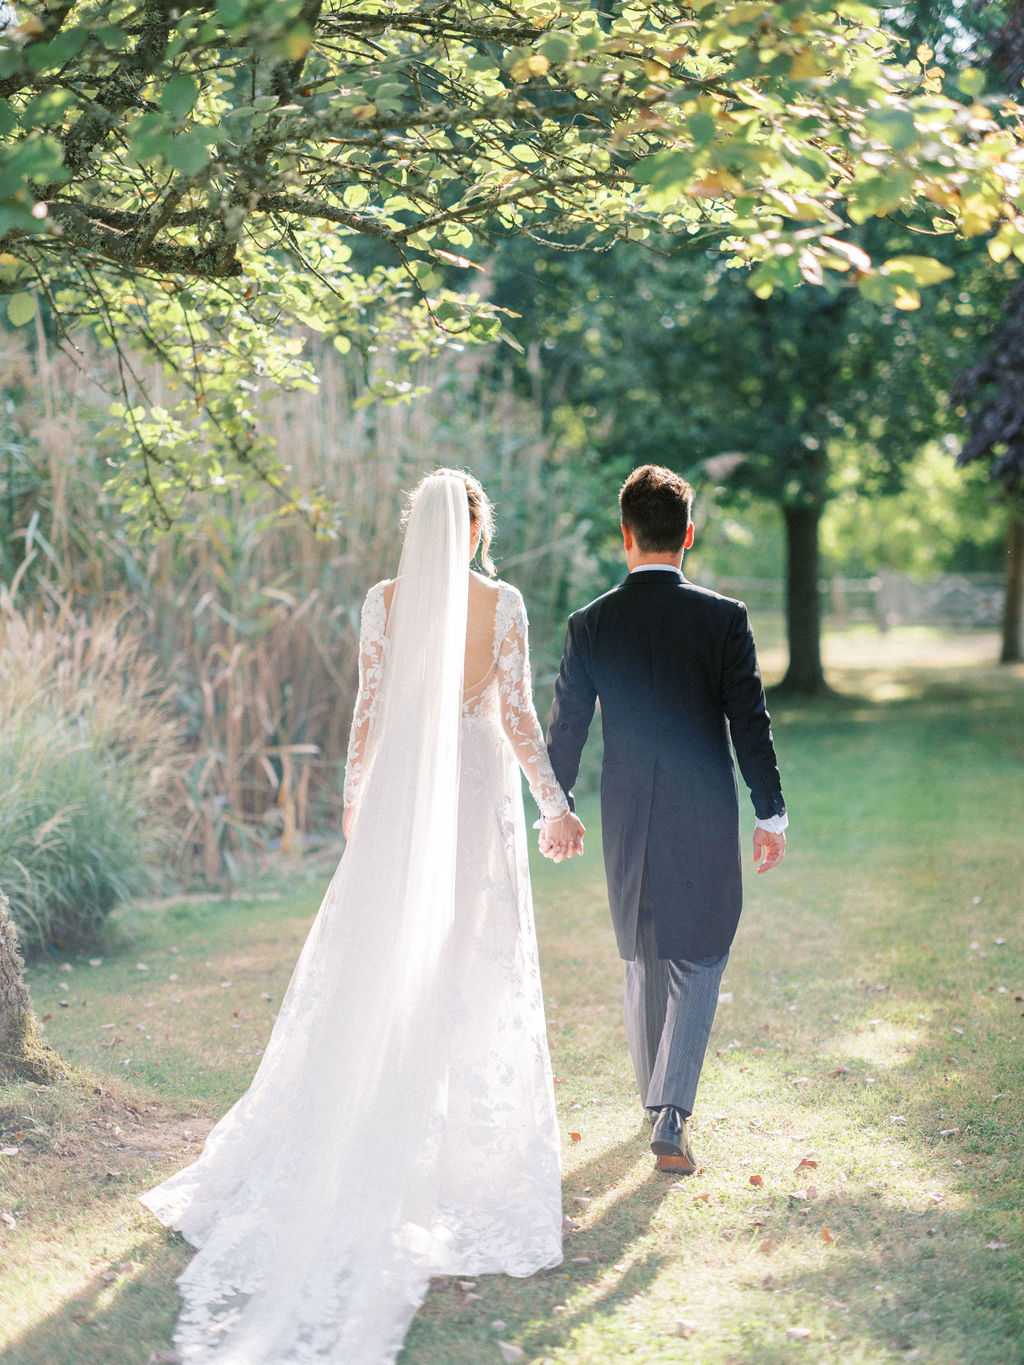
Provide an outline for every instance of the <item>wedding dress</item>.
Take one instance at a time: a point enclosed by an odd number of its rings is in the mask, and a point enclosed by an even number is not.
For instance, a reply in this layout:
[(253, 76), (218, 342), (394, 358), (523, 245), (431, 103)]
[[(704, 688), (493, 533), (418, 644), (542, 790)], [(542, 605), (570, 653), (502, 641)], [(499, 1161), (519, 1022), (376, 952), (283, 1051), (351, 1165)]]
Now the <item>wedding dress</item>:
[(184, 1360), (229, 1365), (386, 1365), (394, 1360), (433, 1275), (500, 1273), (524, 1276), (561, 1262), (559, 1147), (532, 909), (520, 767), (544, 815), (562, 814), (567, 804), (550, 767), (531, 697), (525, 609), (517, 589), (497, 583), (491, 665), (486, 675), (462, 687), (468, 591), (468, 510), (462, 481), (440, 474), (426, 481), (413, 504), (390, 614), (383, 583), (370, 589), (362, 610), (359, 685), (346, 773), (346, 799), (358, 812), (348, 845), (307, 939), (252, 1086), (211, 1132), (200, 1159), (143, 1196), (143, 1203), (200, 1249), (179, 1280), (184, 1302), (174, 1341)]

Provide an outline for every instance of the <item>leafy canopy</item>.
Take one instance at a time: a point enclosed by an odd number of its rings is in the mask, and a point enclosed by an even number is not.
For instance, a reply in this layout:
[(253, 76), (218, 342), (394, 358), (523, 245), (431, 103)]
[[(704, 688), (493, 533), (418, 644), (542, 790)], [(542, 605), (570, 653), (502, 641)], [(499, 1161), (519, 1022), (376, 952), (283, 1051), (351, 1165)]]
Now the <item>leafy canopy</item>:
[[(316, 382), (302, 355), (301, 327), (313, 328), (366, 358), (366, 398), (407, 399), (415, 390), (409, 364), (443, 344), (502, 336), (502, 312), (471, 288), (457, 286), (504, 236), (526, 236), (565, 248), (602, 248), (617, 240), (718, 247), (749, 269), (749, 283), (761, 298), (808, 281), (834, 288), (843, 274), (871, 301), (916, 308), (921, 289), (950, 273), (926, 249), (873, 262), (843, 231), (875, 217), (895, 216), (932, 233), (990, 234), (994, 256), (1024, 255), (1017, 111), (1003, 96), (986, 97), (980, 71), (960, 73), (961, 99), (950, 98), (928, 47), (899, 64), (875, 7), (853, 0), (705, 0), (663, 5), (650, 0), (522, 0), (516, 4), (442, 0), (54, 0), (16, 15), (0, 37), (0, 279), (11, 324), (30, 322), (42, 297), (63, 335), (85, 322), (116, 352), (122, 390), (117, 425), (124, 449), (117, 476), (128, 509), (171, 519), (187, 491), (256, 475), (287, 489), (287, 471), (258, 428), (261, 390)], [(148, 392), (135, 355), (141, 351), (162, 369), (159, 392)]]

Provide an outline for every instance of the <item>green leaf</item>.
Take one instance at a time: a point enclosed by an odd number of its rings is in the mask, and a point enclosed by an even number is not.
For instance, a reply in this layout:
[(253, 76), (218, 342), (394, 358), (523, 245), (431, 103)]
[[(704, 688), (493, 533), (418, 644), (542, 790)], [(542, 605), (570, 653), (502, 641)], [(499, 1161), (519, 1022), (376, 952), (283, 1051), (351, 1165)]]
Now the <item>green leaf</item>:
[(869, 136), (881, 144), (890, 146), (893, 150), (900, 151), (910, 148), (917, 141), (919, 136), (913, 114), (906, 110), (891, 108), (872, 109), (865, 115), (864, 124)]
[(983, 92), (985, 85), (985, 74), (982, 70), (972, 67), (968, 67), (957, 74), (957, 84), (960, 90), (965, 94), (972, 97), (977, 97)]
[(194, 79), (184, 73), (178, 73), (170, 79), (161, 94), (159, 102), (162, 109), (176, 121), (183, 121), (191, 111), (199, 95), (199, 88)]
[(883, 268), (889, 275), (902, 274), (910, 275), (917, 286), (925, 286), (941, 282), (954, 277), (955, 272), (948, 266), (933, 258), (917, 255), (902, 255), (885, 260)]
[(8, 299), (7, 308), (7, 316), (13, 326), (18, 327), (26, 324), (34, 318), (36, 311), (36, 298), (34, 293), (24, 291), (13, 295)]
[(209, 162), (209, 152), (192, 134), (185, 133), (172, 138), (163, 152), (164, 161), (187, 177), (198, 175)]

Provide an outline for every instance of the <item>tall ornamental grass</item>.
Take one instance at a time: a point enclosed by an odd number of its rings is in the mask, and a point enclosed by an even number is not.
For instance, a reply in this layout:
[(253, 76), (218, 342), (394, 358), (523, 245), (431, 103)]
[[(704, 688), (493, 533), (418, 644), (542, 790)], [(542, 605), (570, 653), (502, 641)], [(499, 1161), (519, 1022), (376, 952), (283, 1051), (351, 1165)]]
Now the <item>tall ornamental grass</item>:
[[(340, 823), (342, 774), (355, 680), (360, 605), (368, 587), (397, 568), (402, 494), (436, 464), (468, 466), (479, 475), (498, 506), (498, 570), (523, 589), (530, 609), (536, 676), (542, 687), (556, 665), (567, 607), (584, 601), (598, 582), (585, 542), (589, 508), (581, 507), (567, 468), (544, 442), (536, 412), (505, 383), (480, 375), (481, 355), (466, 353), (423, 366), (415, 384), (432, 393), (404, 406), (359, 405), (366, 382), (355, 360), (313, 343), (320, 383), (316, 394), (268, 394), (263, 419), (289, 460), (294, 485), (322, 491), (333, 512), (330, 536), (318, 535), (298, 516), (282, 516), (274, 493), (258, 490), (197, 498), (183, 522), (161, 538), (131, 536), (102, 485), (109, 472), (105, 413), (87, 374), (106, 363), (87, 354), (77, 367), (37, 335), (34, 345), (0, 330), (0, 387), (12, 397), (0, 416), (0, 572), (18, 584), (18, 602), (45, 602), (54, 591), (86, 619), (101, 621), (112, 611), (126, 611), (162, 670), (183, 728), (183, 779), (168, 797), (167, 822), (177, 827), (176, 866), (182, 877), (213, 883), (240, 876), (239, 860), (267, 850), (289, 851), (336, 831)], [(151, 377), (155, 398), (163, 380)]]
[(6, 589), (0, 594), (0, 880), (28, 956), (52, 947), (65, 951), (92, 943), (111, 909), (154, 882), (173, 845), (181, 731), (153, 657), (145, 650), (138, 631), (122, 617), (103, 615), (88, 621), (57, 598), (45, 609), (20, 611)]

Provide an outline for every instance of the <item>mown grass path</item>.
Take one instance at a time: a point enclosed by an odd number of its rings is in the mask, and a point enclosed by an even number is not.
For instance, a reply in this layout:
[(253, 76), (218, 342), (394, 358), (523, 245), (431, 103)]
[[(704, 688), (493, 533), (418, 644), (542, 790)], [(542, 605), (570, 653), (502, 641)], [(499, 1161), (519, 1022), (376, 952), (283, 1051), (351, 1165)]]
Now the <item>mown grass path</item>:
[[(469, 1297), (455, 1282), (436, 1286), (410, 1334), (401, 1365), (499, 1362), (499, 1339), (521, 1347), (526, 1361), (600, 1365), (622, 1362), (933, 1362), (937, 1365), (1017, 1365), (1024, 1360), (1024, 897), (1020, 840), (1024, 819), (1024, 670), (901, 668), (890, 661), (884, 671), (839, 673), (843, 694), (823, 704), (773, 707), (793, 827), (787, 859), (775, 873), (750, 880), (747, 907), (727, 973), (694, 1128), (700, 1173), (685, 1181), (654, 1175), (627, 1057), (621, 1018), (621, 973), (608, 924), (593, 803), (588, 856), (565, 866), (537, 865), (535, 891), (564, 1149), (566, 1211), (575, 1219), (562, 1268), (524, 1282), (483, 1277)], [(326, 876), (323, 868), (273, 898), (184, 902), (128, 912), (98, 967), (81, 958), (34, 968), (31, 985), (50, 1038), (76, 1063), (109, 1078), (110, 1093), (87, 1105), (24, 1088), (0, 1095), (0, 1171), (0, 1247), (0, 1341), (13, 1365), (67, 1365), (84, 1360), (133, 1365), (168, 1345), (177, 1302), (173, 1282), (189, 1252), (135, 1204), (137, 1194), (197, 1150), (208, 1125), (246, 1085)]]

